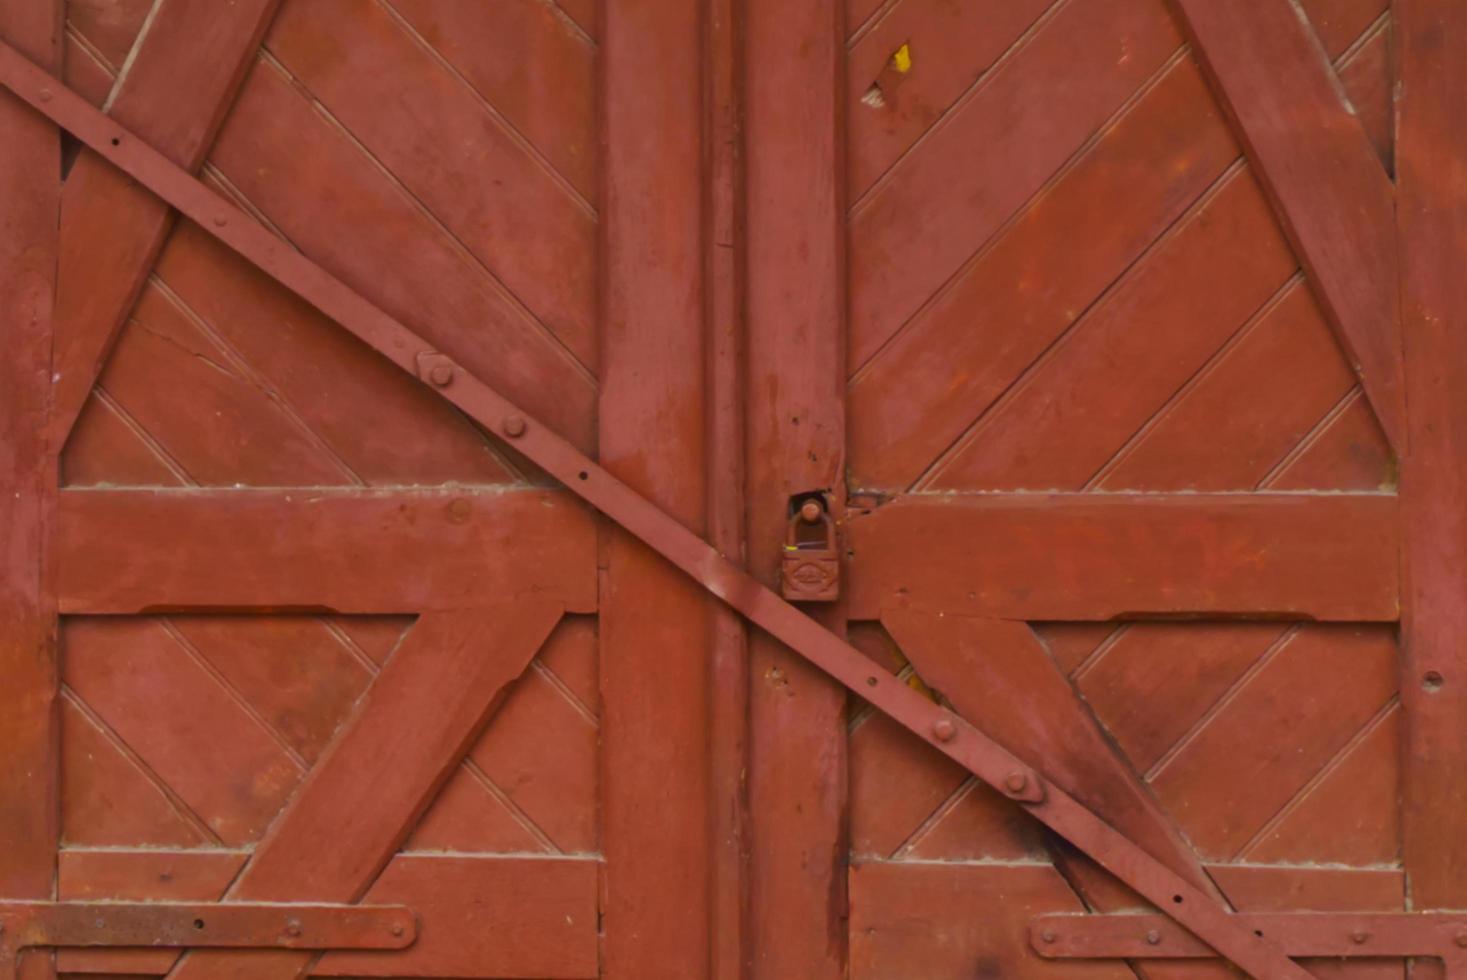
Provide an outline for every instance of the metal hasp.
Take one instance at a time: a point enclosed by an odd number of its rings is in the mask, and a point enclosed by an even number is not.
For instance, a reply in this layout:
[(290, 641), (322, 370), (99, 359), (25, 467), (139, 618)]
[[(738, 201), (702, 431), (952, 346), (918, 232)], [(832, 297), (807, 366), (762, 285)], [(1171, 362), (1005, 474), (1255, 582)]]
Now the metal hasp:
[[(1233, 914), (1235, 922), (1256, 936), (1269, 939), (1288, 956), (1300, 958), (1430, 958), (1442, 960), (1446, 980), (1467, 980), (1467, 913), (1343, 913), (1299, 912), (1295, 913)], [(1048, 959), (1193, 959), (1218, 957), (1217, 952), (1166, 916), (1137, 914), (1054, 914), (1037, 917), (1030, 925), (1030, 943), (1039, 956)]]
[(405, 948), (416, 941), (416, 916), (406, 907), (317, 904), (208, 903), (0, 902), (0, 980), (16, 980), (20, 955), (29, 948), (114, 947), (228, 947), (237, 948), (393, 950)]

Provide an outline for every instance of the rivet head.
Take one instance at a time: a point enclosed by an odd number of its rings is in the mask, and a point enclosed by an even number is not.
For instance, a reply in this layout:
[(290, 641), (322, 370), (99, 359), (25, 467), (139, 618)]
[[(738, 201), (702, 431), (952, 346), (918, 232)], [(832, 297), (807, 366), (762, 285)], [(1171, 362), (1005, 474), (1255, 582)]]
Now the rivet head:
[(514, 414), (503, 419), (502, 428), (505, 435), (511, 438), (517, 438), (524, 434), (526, 430), (526, 421), (521, 417)]
[(228, 225), (228, 216), (221, 215), (217, 215), (212, 219), (215, 226), (222, 228)]
[(1363, 931), (1356, 931), (1351, 934), (1352, 941), (1357, 945), (1362, 945), (1366, 943), (1370, 937), (1368, 932)]
[(293, 937), (300, 937), (303, 931), (299, 920), (292, 919), (287, 922), (285, 931), (288, 936)]
[(43, 102), (43, 103), (51, 101), (53, 97), (53, 92), (49, 89), (42, 89), (38, 94), (39, 101)]
[(956, 736), (957, 732), (956, 728), (952, 721), (945, 718), (941, 718), (934, 722), (932, 729), (933, 734), (936, 739), (941, 742), (949, 742)]
[(1054, 931), (1047, 929), (1041, 933), (1041, 939), (1044, 943), (1049, 944), (1055, 943), (1058, 938)]
[(1018, 794), (1023, 792), (1028, 786), (1028, 775), (1022, 772), (1016, 771), (1006, 775), (1004, 782), (1004, 786), (1007, 791), (1013, 794)]
[(1157, 930), (1151, 930), (1146, 933), (1145, 938), (1146, 942), (1150, 945), (1159, 945), (1162, 937)]
[(1458, 933), (1454, 940), (1457, 946), (1467, 948), (1467, 933)]
[(820, 521), (823, 515), (823, 509), (817, 501), (813, 500), (806, 500), (802, 505), (800, 509), (800, 516), (803, 522), (810, 524), (814, 524)]
[(454, 371), (451, 365), (444, 363), (440, 363), (433, 366), (430, 371), (430, 379), (433, 384), (439, 387), (445, 387), (451, 383), (454, 375)]
[(405, 928), (403, 924), (399, 922), (400, 923), (393, 923), (390, 931), (393, 936), (400, 937), (405, 934)]

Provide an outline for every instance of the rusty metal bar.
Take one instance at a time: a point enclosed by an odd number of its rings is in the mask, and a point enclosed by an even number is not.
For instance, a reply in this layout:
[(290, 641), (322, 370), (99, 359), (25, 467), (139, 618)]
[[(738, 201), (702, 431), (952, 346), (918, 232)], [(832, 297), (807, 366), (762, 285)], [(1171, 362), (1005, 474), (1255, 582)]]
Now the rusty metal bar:
[[(1462, 977), (1467, 966), (1467, 913), (1332, 913), (1300, 912), (1296, 913), (1241, 914), (1233, 916), (1238, 927), (1271, 939), (1290, 956), (1329, 958), (1426, 957), (1443, 959), (1450, 977)], [(1183, 959), (1216, 957), (1216, 952), (1164, 916), (1137, 914), (1057, 914), (1038, 917), (1030, 924), (1030, 941), (1037, 954), (1048, 959)]]
[(405, 907), (314, 904), (59, 902), (0, 902), (0, 980), (14, 980), (20, 953), (29, 948), (114, 947), (220, 947), (316, 950), (337, 949), (403, 949), (416, 941), (416, 916)]
[(161, 155), (8, 45), (0, 43), (0, 83), (271, 277), (439, 393), (467, 415), (511, 442), (514, 448), (730, 606), (944, 754), (1014, 800), (1242, 969), (1264, 980), (1305, 980), (1310, 976), (1267, 939), (1239, 927), (1225, 908), (1184, 880), (953, 712), (934, 704), (872, 664), (865, 656), (758, 582), (714, 548), (430, 344)]

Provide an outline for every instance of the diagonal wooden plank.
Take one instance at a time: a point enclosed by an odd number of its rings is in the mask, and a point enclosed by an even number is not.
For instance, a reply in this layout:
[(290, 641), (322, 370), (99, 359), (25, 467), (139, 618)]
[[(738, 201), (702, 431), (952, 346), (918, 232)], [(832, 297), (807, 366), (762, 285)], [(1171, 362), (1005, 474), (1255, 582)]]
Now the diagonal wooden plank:
[[(508, 686), (522, 673), (562, 615), (560, 605), (547, 600), (500, 602), (477, 610), (423, 615), (392, 656), (347, 723), (269, 831), (226, 896), (225, 901), (354, 901), (360, 898), (393, 855), (499, 705)], [(208, 978), (295, 978), (314, 959), (311, 953), (211, 950), (189, 954), (169, 975), (174, 980), (204, 980)]]
[(1407, 442), (1392, 186), (1361, 123), (1345, 99), (1326, 53), (1292, 0), (1261, 0), (1251, 3), (1220, 3), (1215, 0), (1173, 0), (1228, 112), (1333, 325), (1395, 450), (1402, 455)]
[(428, 385), (480, 423), (505, 433), (523, 454), (730, 606), (990, 785), (1019, 787), (1008, 792), (1035, 814), (1240, 967), (1278, 980), (1304, 980), (1308, 977), (1269, 940), (1240, 929), (1208, 895), (1175, 874), (1060, 789), (1045, 789), (1041, 776), (970, 725), (899, 683), (883, 683), (859, 651), (768, 589), (683, 524), (576, 449), (485, 382), (429, 346), (426, 341), (311, 260), (288, 249), (265, 228), (92, 107), (10, 46), (0, 43), (0, 82), (149, 188), (231, 248)]
[[(117, 335), (137, 299), (173, 223), (173, 211), (95, 153), (83, 151), (68, 176), (62, 201), (60, 258), (57, 295), (53, 429), (56, 443), (61, 445), (78, 416)], [(161, 0), (117, 81), (107, 112), (185, 170), (198, 170), (282, 0), (238, 0), (225, 4), (180, 0)]]
[(1467, 490), (1467, 281), (1461, 261), (1467, 246), (1467, 133), (1462, 112), (1467, 102), (1467, 5), (1457, 0), (1398, 0), (1395, 9), (1399, 61), (1398, 132), (1399, 232), (1402, 254), (1402, 296), (1410, 406), (1411, 447), (1401, 469), (1405, 578), (1401, 695), (1407, 721), (1403, 755), (1403, 857), (1414, 909), (1463, 908), (1467, 903), (1467, 677), (1462, 640), (1467, 624), (1467, 531), (1463, 503)]
[(907, 607), (893, 607), (882, 612), (881, 620), (924, 682), (950, 700), (959, 713), (1022, 759), (1043, 770), (1070, 793), (1173, 870), (1204, 891), (1215, 891), (1197, 858), (1171, 820), (1102, 731), (1096, 719), (1025, 622), (955, 615)]

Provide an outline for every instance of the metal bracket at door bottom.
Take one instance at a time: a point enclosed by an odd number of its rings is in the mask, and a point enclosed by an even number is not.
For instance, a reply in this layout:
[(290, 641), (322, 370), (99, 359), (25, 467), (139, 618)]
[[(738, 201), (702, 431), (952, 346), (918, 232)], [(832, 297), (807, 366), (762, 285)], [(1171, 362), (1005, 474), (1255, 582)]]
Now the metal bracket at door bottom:
[(20, 954), (31, 948), (110, 947), (217, 947), (316, 950), (339, 949), (403, 949), (416, 941), (416, 916), (406, 907), (309, 904), (211, 903), (0, 902), (0, 980), (16, 980)]
[[(1348, 913), (1298, 912), (1294, 913), (1234, 914), (1231, 918), (1256, 936), (1266, 938), (1292, 958), (1433, 958), (1443, 961), (1446, 980), (1467, 980), (1467, 913)], [(1217, 952), (1166, 916), (1153, 914), (1054, 914), (1037, 917), (1030, 924), (1030, 941), (1034, 950), (1045, 959), (1190, 959), (1218, 957)]]

